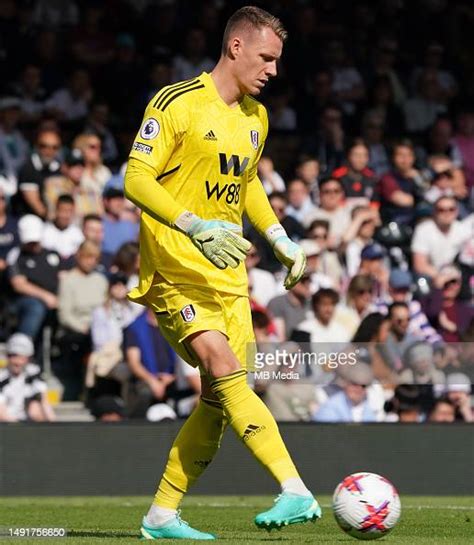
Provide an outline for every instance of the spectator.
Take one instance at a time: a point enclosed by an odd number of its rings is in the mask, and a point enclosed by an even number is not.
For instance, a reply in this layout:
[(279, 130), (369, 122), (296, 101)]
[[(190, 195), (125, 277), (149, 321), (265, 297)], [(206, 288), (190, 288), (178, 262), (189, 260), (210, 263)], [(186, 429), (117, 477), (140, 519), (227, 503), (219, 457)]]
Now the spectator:
[(250, 297), (257, 303), (265, 307), (271, 299), (277, 295), (277, 286), (274, 276), (268, 271), (258, 268), (260, 257), (257, 249), (254, 245), (247, 255), (245, 261), (249, 282), (249, 288), (251, 285)]
[(444, 373), (436, 368), (434, 362), (434, 353), (432, 345), (420, 340), (408, 345), (403, 354), (403, 361), (405, 368), (399, 375), (399, 379), (401, 383), (422, 385), (432, 385), (435, 387), (443, 387), (445, 383), (445, 378)]
[(362, 135), (369, 151), (369, 160), (368, 167), (374, 172), (376, 176), (381, 176), (391, 169), (390, 157), (387, 146), (384, 140), (384, 120), (381, 114), (369, 112), (363, 117), (362, 124)]
[(293, 218), (301, 224), (305, 223), (305, 218), (312, 214), (316, 209), (311, 200), (309, 187), (301, 179), (295, 178), (288, 183), (288, 188), (287, 192), (288, 198), (288, 205), (285, 213)]
[(275, 192), (284, 192), (286, 188), (285, 183), (283, 179), (278, 172), (275, 171), (273, 162), (271, 158), (267, 156), (262, 156), (258, 164), (258, 174), (267, 195), (269, 195)]
[(39, 217), (32, 215), (26, 215), (19, 220), (18, 227), (21, 246), (13, 250), (9, 257), (8, 273), (13, 290), (16, 296), (15, 305), (18, 318), (17, 330), (35, 340), (38, 335), (49, 312), (57, 307), (58, 272), (60, 263), (60, 256), (54, 251), (45, 250), (41, 244), (44, 225)]
[(44, 421), (55, 421), (55, 415), (47, 399), (46, 394), (47, 388), (46, 383), (42, 380), (39, 367), (30, 361), (34, 354), (34, 348), (33, 343), (29, 337), (21, 333), (15, 333), (8, 339), (6, 347), (7, 355), (7, 367), (0, 370), (0, 422), (33, 421), (37, 422)]
[(69, 195), (60, 195), (56, 203), (56, 212), (53, 221), (46, 223), (43, 231), (42, 244), (46, 250), (54, 250), (60, 255), (62, 262), (62, 268), (67, 268), (71, 257), (76, 253), (80, 245), (84, 241), (84, 236), (80, 228), (74, 223), (75, 217), (75, 205), (73, 197)]
[[(387, 413), (386, 422), (413, 423), (421, 423), (423, 416), (423, 398), (420, 386), (409, 384), (401, 384), (396, 387), (394, 393), (393, 398), (385, 404), (385, 409)], [(432, 404), (432, 399), (430, 398), (430, 404)]]
[(18, 124), (20, 119), (20, 102), (18, 98), (5, 96), (7, 97), (0, 98), (0, 183), (3, 187), (5, 193), (10, 197), (17, 191), (17, 179), (20, 169), (27, 159), (28, 153), (28, 144), (22, 133), (18, 128)]
[(380, 219), (376, 209), (366, 206), (358, 206), (352, 209), (351, 216), (352, 221), (348, 229), (344, 234), (342, 240), (342, 248), (345, 248), (345, 260), (347, 272), (350, 277), (354, 276), (359, 271), (361, 260), (361, 253), (363, 249), (373, 243), (373, 238), (376, 228), (380, 223)]
[(358, 356), (358, 359), (370, 365), (375, 377), (386, 389), (399, 382), (393, 370), (387, 364), (384, 357), (384, 346), (388, 337), (390, 324), (386, 316), (378, 312), (374, 312), (367, 315), (361, 322), (351, 341)]
[(364, 274), (356, 274), (350, 281), (346, 295), (346, 304), (338, 310), (338, 317), (345, 325), (352, 336), (359, 326), (362, 319), (371, 313), (376, 311), (376, 307), (374, 303), (375, 299), (375, 281), (372, 276)]
[(307, 261), (307, 271), (311, 276), (311, 293), (316, 293), (321, 288), (335, 288), (335, 285), (331, 277), (325, 274), (320, 272), (320, 262), (322, 253), (322, 249), (317, 242), (311, 239), (302, 239), (299, 243), (305, 254)]
[(80, 149), (84, 158), (84, 170), (81, 179), (81, 187), (85, 190), (89, 190), (100, 194), (103, 190), (107, 181), (111, 178), (112, 174), (109, 168), (102, 163), (101, 150), (102, 152), (102, 143), (98, 135), (92, 134), (81, 134), (75, 138), (72, 145), (74, 149)]
[(471, 400), (471, 391), (472, 387), (469, 377), (462, 373), (454, 373), (447, 376), (446, 387), (446, 397), (455, 406), (455, 420), (460, 421), (468, 422), (470, 423), (474, 421), (474, 417)]
[(105, 212), (103, 221), (104, 235), (104, 239), (102, 245), (102, 250), (108, 254), (114, 254), (125, 243), (137, 240), (139, 231), (139, 225), (130, 221), (120, 219), (125, 207), (125, 200), (123, 186), (123, 178), (117, 175), (112, 177), (107, 183), (103, 192), (103, 200)]
[(379, 189), (381, 200), (381, 212), (383, 224), (391, 221), (410, 224), (414, 218), (414, 207), (419, 199), (421, 188), (423, 181), (419, 172), (414, 168), (415, 158), (413, 145), (410, 141), (402, 140), (395, 144), (392, 155), (393, 169), (382, 177), (379, 185)]
[(184, 43), (184, 52), (174, 57), (173, 62), (174, 82), (178, 81), (187, 80), (199, 76), (203, 71), (210, 72), (214, 66), (214, 61), (206, 55), (207, 44), (206, 43), (206, 35), (201, 29), (193, 28), (187, 34)]
[(318, 119), (319, 131), (313, 136), (309, 136), (302, 145), (302, 152), (318, 158), (321, 174), (323, 176), (328, 176), (331, 172), (342, 164), (344, 155), (344, 145), (345, 135), (342, 123), (342, 113), (338, 106), (333, 104), (329, 104), (322, 110)]
[(97, 135), (101, 142), (102, 146), (102, 155), (103, 161), (107, 164), (113, 163), (118, 157), (118, 151), (115, 137), (109, 126), (109, 106), (107, 102), (108, 101), (96, 99), (91, 105), (89, 114), (84, 127), (83, 134), (92, 134)]
[(335, 314), (336, 306), (339, 301), (339, 295), (335, 290), (328, 288), (323, 288), (314, 294), (311, 301), (314, 317), (308, 318), (297, 326), (298, 331), (304, 331), (310, 334), (310, 342), (315, 343), (344, 343), (350, 340), (350, 335), (346, 329), (338, 323)]
[(61, 362), (58, 362), (58, 377), (63, 381), (65, 388), (63, 400), (76, 400), (81, 393), (85, 368), (85, 359), (91, 351), (91, 337), (90, 332), (92, 311), (104, 303), (107, 291), (107, 280), (103, 275), (95, 271), (100, 255), (100, 248), (91, 242), (85, 241), (80, 246), (76, 255), (76, 266), (61, 277), (58, 299), (58, 318), (61, 328), (59, 340), (61, 349)]
[(291, 93), (289, 88), (284, 84), (280, 84), (279, 86), (273, 87), (273, 91), (269, 98), (269, 112), (268, 110), (269, 121), (272, 127), (272, 130), (289, 131), (295, 131), (297, 124), (296, 113), (290, 105), (290, 97)]
[(383, 314), (387, 314), (389, 305), (394, 302), (399, 302), (406, 303), (409, 308), (409, 318), (408, 333), (415, 335), (417, 337), (434, 345), (438, 345), (443, 342), (441, 337), (432, 326), (422, 309), (420, 302), (412, 297), (413, 278), (410, 272), (399, 269), (392, 269), (390, 273), (388, 294), (377, 302), (377, 307)]
[(312, 221), (308, 228), (306, 237), (311, 240), (313, 240), (320, 246), (321, 250), (320, 258), (318, 264), (318, 272), (323, 274), (332, 278), (335, 286), (340, 286), (343, 278), (343, 271), (337, 252), (329, 248), (329, 221), (322, 219), (317, 219)]
[(77, 219), (79, 223), (86, 214), (102, 214), (103, 207), (100, 197), (100, 192), (98, 189), (84, 188), (81, 184), (85, 164), (83, 155), (81, 151), (77, 149), (72, 149), (66, 156), (61, 167), (61, 176), (57, 176), (51, 177), (45, 180), (45, 198), (47, 203), (48, 213), (48, 217), (53, 217), (56, 202), (59, 196), (65, 194), (71, 195), (74, 199)]
[(385, 132), (390, 137), (399, 137), (403, 133), (404, 123), (402, 112), (399, 107), (395, 102), (395, 99), (392, 84), (389, 76), (385, 75), (380, 75), (375, 80), (371, 89), (371, 96), (365, 112), (365, 116), (369, 117), (373, 116), (379, 118)]
[(416, 96), (407, 100), (405, 104), (405, 124), (409, 133), (414, 134), (421, 133), (431, 127), (434, 123), (438, 115), (446, 113), (446, 107), (443, 103), (443, 98), (437, 77), (436, 71), (432, 69), (427, 69), (419, 75), (417, 81), (417, 89)]
[(298, 161), (295, 171), (297, 178), (302, 180), (310, 190), (310, 195), (314, 203), (319, 203), (319, 194), (318, 181), (320, 170), (319, 162), (316, 158), (305, 155), (301, 155)]
[(335, 170), (332, 174), (333, 177), (341, 181), (347, 202), (352, 205), (363, 205), (371, 203), (375, 207), (379, 207), (379, 199), (376, 190), (376, 181), (375, 174), (368, 168), (369, 158), (369, 150), (365, 143), (361, 140), (356, 140), (348, 147), (346, 165)]
[(359, 72), (352, 64), (342, 42), (338, 40), (334, 40), (328, 43), (324, 51), (327, 62), (331, 70), (332, 78), (332, 92), (335, 99), (341, 104), (344, 111), (349, 116), (355, 113), (356, 104), (363, 99), (365, 93), (364, 82)]
[[(297, 241), (304, 237), (304, 229), (299, 221), (290, 215), (288, 215), (286, 211), (288, 207), (288, 199), (285, 193), (279, 192), (274, 192), (269, 195), (269, 201), (276, 216), (285, 229), (288, 235), (292, 240)], [(300, 188), (299, 183), (296, 188)]]
[(294, 329), (297, 329), (298, 324), (304, 321), (310, 309), (310, 286), (311, 276), (305, 273), (299, 283), (286, 293), (275, 297), (268, 303), (268, 312), (272, 315), (278, 334), (279, 340), (289, 340)]
[(138, 277), (140, 262), (139, 246), (137, 242), (127, 242), (122, 245), (114, 256), (113, 262), (110, 270), (115, 273), (122, 273), (127, 279), (127, 287), (131, 289), (138, 284)]
[(47, 212), (45, 192), (45, 181), (48, 177), (53, 176), (59, 173), (61, 165), (59, 155), (61, 148), (61, 139), (59, 133), (50, 129), (43, 129), (38, 132), (34, 150), (20, 171), (19, 176), (19, 191), (14, 200), (14, 209), (18, 215), (23, 215), (27, 213), (32, 213), (37, 215), (43, 219), (47, 218)]
[(442, 397), (434, 401), (435, 402), (428, 414), (427, 419), (428, 422), (441, 423), (451, 423), (455, 422), (455, 415), (456, 409), (452, 401), (451, 401), (446, 397)]
[(389, 271), (385, 262), (386, 252), (383, 246), (377, 243), (373, 243), (365, 246), (360, 253), (360, 264), (358, 273), (363, 275), (365, 274), (371, 276), (375, 282), (375, 292), (378, 297), (382, 297), (386, 294), (388, 289)]
[(12, 85), (12, 89), (16, 97), (20, 98), (21, 121), (24, 123), (33, 123), (38, 121), (43, 111), (46, 97), (46, 91), (42, 85), (42, 72), (40, 67), (36, 64), (32, 63), (27, 63), (22, 70), (19, 81)]
[[(88, 240), (94, 243), (100, 247), (102, 246), (104, 236), (103, 221), (102, 217), (96, 214), (87, 214), (82, 221), (82, 232), (85, 240)], [(114, 255), (102, 251), (101, 253), (99, 269), (104, 272), (110, 269), (114, 258)]]
[(320, 422), (372, 422), (376, 421), (376, 415), (368, 402), (366, 389), (373, 381), (373, 374), (368, 365), (363, 363), (359, 363), (351, 367), (347, 366), (342, 376), (344, 380), (344, 386), (341, 391), (330, 396), (326, 402), (322, 404), (314, 415), (313, 420)]
[(119, 422), (125, 420), (127, 412), (123, 400), (116, 396), (109, 396), (104, 395), (104, 396), (99, 397), (92, 402), (91, 409), (91, 413), (97, 421), (104, 422)]
[(412, 77), (412, 87), (416, 90), (420, 78), (426, 70), (432, 71), (438, 87), (439, 100), (443, 103), (448, 103), (457, 94), (458, 88), (457, 83), (453, 75), (448, 71), (441, 68), (443, 59), (444, 49), (440, 43), (432, 42), (426, 46), (424, 57), (423, 67), (417, 67), (413, 70)]
[[(435, 202), (433, 218), (419, 224), (415, 229), (412, 241), (413, 264), (414, 270), (417, 274), (436, 279), (441, 268), (452, 263), (464, 244), (472, 235), (468, 222), (462, 223), (456, 219), (458, 214), (458, 207), (456, 198), (445, 196), (440, 198)], [(441, 247), (443, 251), (439, 252)]]
[[(389, 332), (386, 343), (386, 351), (388, 358), (390, 367), (398, 373), (404, 366), (403, 356), (410, 346), (417, 342), (421, 342), (420, 338), (408, 332), (409, 318), (410, 320), (409, 307), (405, 302), (393, 302), (388, 309), (388, 317), (390, 324)], [(404, 382), (410, 382), (409, 379)]]
[(73, 68), (70, 74), (66, 86), (54, 92), (51, 97), (46, 103), (46, 109), (56, 118), (61, 121), (70, 122), (76, 122), (85, 119), (88, 113), (90, 103), (93, 97), (93, 90), (91, 85), (89, 73), (85, 69), (79, 68)]
[[(448, 157), (442, 156), (432, 156), (428, 158), (429, 169), (427, 173), (431, 178), (431, 187), (425, 193), (423, 197), (425, 201), (431, 204), (435, 204), (438, 199), (444, 196), (454, 197), (462, 201), (467, 196), (467, 192), (463, 173), (461, 169), (456, 169)], [(468, 214), (463, 203), (458, 203), (461, 215), (464, 217)]]
[(463, 160), (461, 152), (459, 148), (453, 139), (453, 127), (450, 118), (446, 116), (439, 116), (434, 123), (428, 134), (428, 138), (424, 146), (420, 147), (417, 151), (422, 163), (427, 163), (427, 156), (440, 155), (448, 157), (454, 168), (459, 169), (463, 167)]
[(304, 225), (309, 226), (315, 219), (323, 219), (329, 221), (329, 235), (328, 246), (332, 249), (338, 248), (342, 240), (343, 235), (350, 225), (350, 208), (345, 204), (342, 182), (334, 177), (324, 178), (319, 183), (320, 206), (312, 212), (307, 213), (304, 218)]
[(124, 333), (124, 347), (126, 359), (134, 379), (131, 395), (131, 417), (143, 417), (147, 410), (154, 402), (167, 400), (167, 389), (175, 379), (174, 375), (176, 355), (162, 336), (158, 328), (155, 317), (150, 309), (143, 313), (131, 324), (127, 327)]
[(422, 306), (426, 314), (435, 328), (442, 337), (445, 342), (459, 342), (463, 334), (468, 328), (474, 316), (474, 311), (472, 307), (458, 299), (461, 287), (461, 272), (457, 267), (450, 265), (446, 265), (440, 269), (439, 273), (436, 278), (431, 293), (422, 299)]

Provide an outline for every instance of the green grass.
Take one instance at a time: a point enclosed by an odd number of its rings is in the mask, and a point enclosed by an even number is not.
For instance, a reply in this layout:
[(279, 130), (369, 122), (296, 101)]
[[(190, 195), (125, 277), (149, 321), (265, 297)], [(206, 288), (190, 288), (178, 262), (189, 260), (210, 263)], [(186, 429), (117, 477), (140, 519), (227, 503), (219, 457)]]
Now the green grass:
[[(66, 527), (69, 535), (67, 539), (39, 539), (24, 538), (16, 541), (19, 545), (52, 543), (69, 545), (82, 544), (136, 544), (141, 517), (148, 507), (151, 498), (135, 497), (109, 498), (94, 497), (35, 498), (0, 498), (0, 527)], [(239, 497), (190, 496), (183, 502), (182, 517), (199, 529), (216, 533), (227, 545), (258, 544), (276, 545), (333, 544), (356, 543), (356, 540), (343, 533), (335, 523), (329, 506), (330, 497), (319, 497), (323, 507), (323, 519), (315, 524), (297, 525), (269, 533), (257, 529), (253, 524), (254, 515), (272, 504), (272, 498), (251, 496)], [(402, 518), (393, 532), (377, 542), (396, 545), (438, 545), (465, 545), (474, 544), (474, 497), (402, 497)], [(13, 544), (13, 539), (0, 538), (0, 543)], [(169, 544), (183, 541), (167, 540)]]

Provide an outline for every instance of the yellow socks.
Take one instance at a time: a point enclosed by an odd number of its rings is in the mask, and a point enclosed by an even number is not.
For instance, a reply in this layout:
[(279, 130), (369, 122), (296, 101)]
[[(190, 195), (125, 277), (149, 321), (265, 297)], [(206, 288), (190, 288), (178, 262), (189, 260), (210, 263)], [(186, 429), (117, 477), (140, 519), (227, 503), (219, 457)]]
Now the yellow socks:
[(280, 484), (289, 479), (300, 477), (284, 444), (275, 421), (269, 410), (263, 402), (246, 383), (246, 370), (239, 370), (229, 375), (214, 380), (211, 384), (212, 389), (219, 399), (230, 424), (237, 434), (252, 453), (269, 471)]
[(201, 399), (198, 405), (182, 427), (172, 446), (166, 468), (154, 500), (153, 504), (168, 509), (176, 510), (183, 496), (203, 472), (212, 460), (220, 445), (221, 439), (227, 424), (227, 421), (219, 402)]

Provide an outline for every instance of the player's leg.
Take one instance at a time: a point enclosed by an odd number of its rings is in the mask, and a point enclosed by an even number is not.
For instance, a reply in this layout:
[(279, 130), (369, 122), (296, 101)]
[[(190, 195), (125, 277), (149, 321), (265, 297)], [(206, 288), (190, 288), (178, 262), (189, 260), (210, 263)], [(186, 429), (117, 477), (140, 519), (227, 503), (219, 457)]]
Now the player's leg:
[(205, 372), (209, 375), (211, 387), (221, 403), (231, 426), (256, 458), (272, 475), (282, 487), (282, 493), (276, 505), (269, 511), (258, 516), (256, 520), (257, 525), (269, 528), (318, 518), (321, 514), (320, 507), (302, 481), (286, 448), (275, 421), (269, 410), (263, 402), (247, 384), (247, 373), (232, 350), (226, 337), (218, 331), (202, 331), (191, 335), (185, 341), (196, 356)]

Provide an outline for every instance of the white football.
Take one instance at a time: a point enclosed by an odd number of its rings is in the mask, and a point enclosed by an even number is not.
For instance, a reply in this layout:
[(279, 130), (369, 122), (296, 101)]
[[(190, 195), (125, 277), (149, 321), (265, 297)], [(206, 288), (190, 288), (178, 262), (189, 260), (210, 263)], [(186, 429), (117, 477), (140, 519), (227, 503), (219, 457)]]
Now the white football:
[(384, 536), (394, 527), (400, 518), (401, 510), (400, 498), (396, 489), (388, 479), (377, 474), (365, 472), (350, 474), (337, 486), (333, 496), (333, 511), (337, 522), (344, 531), (353, 537), (364, 540), (376, 539)]

